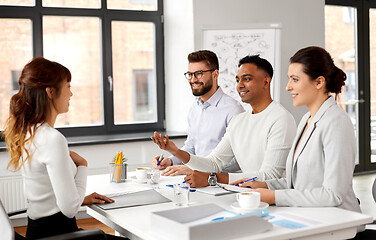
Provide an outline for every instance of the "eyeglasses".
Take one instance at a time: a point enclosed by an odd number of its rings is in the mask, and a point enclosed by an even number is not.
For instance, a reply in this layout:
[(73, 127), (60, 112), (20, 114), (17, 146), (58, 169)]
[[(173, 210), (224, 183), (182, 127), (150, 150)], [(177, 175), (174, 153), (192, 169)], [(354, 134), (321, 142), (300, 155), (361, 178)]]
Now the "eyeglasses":
[(203, 73), (208, 72), (212, 72), (216, 70), (214, 69), (210, 70), (201, 70), (194, 72), (193, 73), (189, 72), (184, 73), (184, 77), (185, 76), (187, 80), (191, 80), (193, 76), (194, 75), (196, 79), (198, 79), (202, 78), (203, 74)]

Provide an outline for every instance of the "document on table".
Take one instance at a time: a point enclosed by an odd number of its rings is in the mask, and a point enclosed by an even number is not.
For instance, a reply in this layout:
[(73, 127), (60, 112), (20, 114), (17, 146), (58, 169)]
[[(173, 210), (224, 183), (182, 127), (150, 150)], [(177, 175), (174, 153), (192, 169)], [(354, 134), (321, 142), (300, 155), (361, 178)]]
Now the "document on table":
[(116, 195), (112, 197), (111, 198), (116, 201), (114, 203), (98, 204), (96, 205), (99, 207), (105, 210), (112, 209), (128, 207), (140, 206), (145, 205), (156, 204), (160, 203), (171, 202), (171, 200), (163, 196), (155, 190), (154, 189), (150, 189), (150, 190), (139, 191), (137, 192), (127, 193), (120, 195)]
[(322, 224), (322, 223), (315, 220), (304, 217), (286, 212), (282, 212), (275, 215), (269, 222), (275, 225), (285, 228), (293, 230), (317, 225)]
[(199, 188), (192, 188), (194, 189), (198, 192), (204, 193), (212, 195), (217, 196), (234, 193), (241, 192), (248, 192), (254, 189), (249, 188), (239, 187), (234, 185), (224, 184), (218, 183), (218, 186), (211, 186)]
[(233, 212), (227, 210), (223, 210), (212, 215), (202, 218), (186, 223), (186, 225), (190, 226), (194, 226), (207, 223), (212, 222), (229, 219), (235, 217), (240, 216), (240, 215)]

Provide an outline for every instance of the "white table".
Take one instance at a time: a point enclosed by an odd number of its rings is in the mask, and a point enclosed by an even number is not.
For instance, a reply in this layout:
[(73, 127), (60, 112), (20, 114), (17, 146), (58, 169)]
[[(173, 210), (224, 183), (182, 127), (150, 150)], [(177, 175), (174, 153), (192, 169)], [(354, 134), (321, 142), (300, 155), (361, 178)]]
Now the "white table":
[[(240, 239), (343, 239), (352, 238), (356, 233), (357, 226), (373, 222), (373, 217), (333, 207), (319, 208), (278, 207), (272, 206), (268, 208), (270, 215), (273, 215), (285, 212), (305, 217), (321, 223), (317, 225), (302, 228), (293, 230), (274, 225), (273, 230), (260, 234), (250, 236)], [(151, 229), (151, 212), (160, 211), (178, 208), (172, 202), (166, 203), (109, 210), (103, 210), (96, 206), (87, 207), (87, 213), (112, 228), (119, 233), (132, 239), (164, 239), (163, 236), (156, 236)], [(130, 180), (125, 183), (110, 183), (110, 179), (109, 175), (94, 175), (88, 177), (87, 195), (93, 192), (104, 194), (127, 192), (144, 189), (149, 189), (153, 186), (155, 187), (158, 185), (142, 184), (137, 184)], [(234, 210), (229, 206), (235, 201), (235, 194), (231, 194), (217, 197), (197, 192), (190, 193), (190, 206), (198, 205), (206, 203), (214, 203), (228, 210)], [(173, 197), (173, 190), (169, 188), (165, 188), (165, 185), (182, 181), (182, 177), (162, 177), (159, 185), (161, 194), (170, 199)]]

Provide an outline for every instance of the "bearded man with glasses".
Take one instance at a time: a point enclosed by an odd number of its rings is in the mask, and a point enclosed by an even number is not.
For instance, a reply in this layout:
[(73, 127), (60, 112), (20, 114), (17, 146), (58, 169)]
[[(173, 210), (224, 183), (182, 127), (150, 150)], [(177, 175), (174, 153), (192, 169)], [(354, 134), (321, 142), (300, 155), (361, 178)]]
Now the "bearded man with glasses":
[[(207, 50), (193, 52), (188, 55), (188, 70), (184, 75), (188, 81), (191, 87), (193, 95), (198, 97), (191, 107), (188, 114), (188, 135), (182, 150), (200, 156), (205, 156), (210, 154), (220, 141), (224, 135), (232, 117), (244, 111), (240, 103), (224, 93), (218, 85), (219, 67), (218, 59), (215, 53)], [(173, 156), (166, 158), (162, 158), (158, 165), (159, 155), (153, 158), (153, 167), (156, 169), (164, 169), (162, 175), (186, 175), (192, 172), (190, 168), (184, 165), (181, 160)], [(221, 172), (235, 172), (241, 169), (234, 158)]]

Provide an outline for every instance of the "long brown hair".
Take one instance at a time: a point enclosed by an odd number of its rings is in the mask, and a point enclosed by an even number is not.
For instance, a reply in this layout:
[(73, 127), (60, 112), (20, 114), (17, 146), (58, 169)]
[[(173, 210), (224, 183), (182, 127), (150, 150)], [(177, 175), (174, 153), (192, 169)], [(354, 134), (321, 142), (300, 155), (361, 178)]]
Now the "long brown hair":
[[(23, 68), (18, 82), (19, 86), (19, 91), (11, 98), (10, 103), (9, 117), (7, 119), (4, 132), (3, 132), (11, 159), (7, 167), (13, 166), (14, 170), (18, 171), (22, 166), (31, 156), (29, 151), (36, 131), (39, 124), (44, 124), (50, 113), (50, 105), (46, 90), (48, 87), (56, 89), (58, 96), (60, 93), (60, 86), (63, 81), (71, 82), (71, 74), (69, 70), (59, 63), (50, 61), (42, 57), (36, 57)], [(31, 135), (26, 138), (27, 132)], [(27, 153), (25, 158), (23, 152)]]

